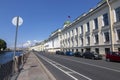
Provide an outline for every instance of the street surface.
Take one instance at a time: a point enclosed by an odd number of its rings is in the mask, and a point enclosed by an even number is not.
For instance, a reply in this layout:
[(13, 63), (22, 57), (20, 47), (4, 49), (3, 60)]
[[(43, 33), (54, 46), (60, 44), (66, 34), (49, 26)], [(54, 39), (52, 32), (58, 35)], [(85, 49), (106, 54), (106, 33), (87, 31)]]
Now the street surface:
[(120, 63), (118, 62), (107, 62), (104, 60), (96, 60), (86, 59), (78, 57), (70, 56), (60, 55), (44, 53), (36, 53), (36, 54), (38, 57), (46, 67), (53, 75), (56, 79), (57, 80), (120, 80)]

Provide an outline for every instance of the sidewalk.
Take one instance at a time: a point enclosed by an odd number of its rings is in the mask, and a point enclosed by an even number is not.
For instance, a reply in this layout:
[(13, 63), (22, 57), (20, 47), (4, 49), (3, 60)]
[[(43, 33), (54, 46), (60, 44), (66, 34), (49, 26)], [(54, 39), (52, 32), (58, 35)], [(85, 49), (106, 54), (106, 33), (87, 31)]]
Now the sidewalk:
[(34, 53), (30, 53), (30, 54), (26, 62), (23, 67), (23, 69), (19, 75), (17, 79), (18, 80), (56, 80), (53, 76), (46, 68), (42, 63), (37, 57)]

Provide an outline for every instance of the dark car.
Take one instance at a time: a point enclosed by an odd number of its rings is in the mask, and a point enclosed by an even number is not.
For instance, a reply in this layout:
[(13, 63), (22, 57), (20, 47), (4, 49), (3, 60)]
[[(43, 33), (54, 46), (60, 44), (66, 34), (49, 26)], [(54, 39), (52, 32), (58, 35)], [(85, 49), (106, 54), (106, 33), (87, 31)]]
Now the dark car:
[(86, 52), (85, 53), (84, 52), (82, 56), (83, 58), (96, 59), (102, 59), (102, 55), (99, 54), (95, 52)]
[(64, 52), (62, 51), (56, 51), (56, 54), (60, 55), (64, 55)]
[(107, 53), (106, 54), (106, 61), (120, 61), (120, 52), (109, 52)]
[(69, 56), (73, 56), (75, 54), (71, 51), (66, 51), (66, 53), (65, 54)]
[(74, 56), (77, 57), (82, 57), (82, 52), (78, 52), (78, 51), (74, 53)]

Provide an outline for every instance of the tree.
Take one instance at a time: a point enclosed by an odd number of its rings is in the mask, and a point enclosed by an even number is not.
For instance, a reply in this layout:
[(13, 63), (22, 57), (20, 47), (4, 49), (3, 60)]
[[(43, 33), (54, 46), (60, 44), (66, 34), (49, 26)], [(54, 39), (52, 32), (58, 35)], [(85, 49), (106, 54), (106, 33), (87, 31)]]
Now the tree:
[(7, 44), (4, 40), (0, 39), (0, 51), (3, 50), (5, 50), (7, 48)]

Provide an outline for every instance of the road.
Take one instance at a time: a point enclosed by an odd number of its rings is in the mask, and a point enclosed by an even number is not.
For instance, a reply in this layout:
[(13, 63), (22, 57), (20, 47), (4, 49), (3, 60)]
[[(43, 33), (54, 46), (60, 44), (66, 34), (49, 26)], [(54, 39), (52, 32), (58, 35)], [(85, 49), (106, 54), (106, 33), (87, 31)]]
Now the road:
[(119, 77), (120, 79), (120, 63), (116, 62), (107, 62), (104, 60), (96, 60), (86, 59), (78, 57), (70, 56), (60, 55), (44, 53), (36, 53), (36, 54), (38, 57), (46, 67), (53, 75), (56, 79), (57, 80), (120, 80)]

